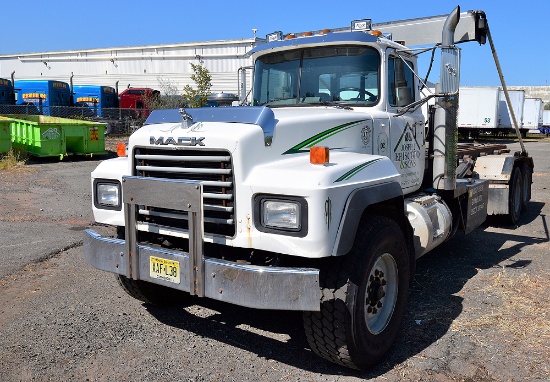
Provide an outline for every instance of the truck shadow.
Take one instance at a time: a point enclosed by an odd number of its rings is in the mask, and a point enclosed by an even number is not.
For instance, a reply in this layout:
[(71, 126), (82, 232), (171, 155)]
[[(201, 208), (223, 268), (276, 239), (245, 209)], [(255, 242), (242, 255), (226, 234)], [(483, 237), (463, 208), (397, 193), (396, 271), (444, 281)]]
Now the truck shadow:
[[(147, 305), (147, 311), (162, 323), (251, 352), (258, 357), (279, 362), (315, 373), (330, 375), (372, 378), (382, 375), (416, 355), (443, 337), (463, 310), (463, 298), (457, 295), (468, 281), (476, 276), (480, 270), (496, 267), (525, 268), (531, 264), (530, 258), (515, 258), (526, 246), (549, 241), (549, 236), (545, 215), (541, 214), (544, 203), (531, 202), (522, 217), (520, 224), (525, 226), (531, 222), (538, 224), (541, 219), (545, 238), (522, 235), (511, 227), (495, 228), (487, 224), (467, 236), (459, 234), (419, 260), (409, 300), (408, 309), (397, 340), (386, 359), (373, 369), (365, 372), (353, 371), (322, 360), (310, 350), (303, 332), (301, 312), (272, 311), (248, 309), (210, 300), (193, 299), (191, 306), (165, 309)], [(513, 246), (505, 246), (505, 242), (513, 242)]]

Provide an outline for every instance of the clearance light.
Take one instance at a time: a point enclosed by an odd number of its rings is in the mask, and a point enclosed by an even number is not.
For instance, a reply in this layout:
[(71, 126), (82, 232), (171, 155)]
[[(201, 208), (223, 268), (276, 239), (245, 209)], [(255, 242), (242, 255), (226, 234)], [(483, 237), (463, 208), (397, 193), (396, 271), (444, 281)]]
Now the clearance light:
[(310, 31), (308, 32), (304, 32), (302, 35), (302, 37), (306, 37), (314, 35), (312, 34), (314, 33)]
[(329, 149), (328, 147), (320, 146), (314, 146), (310, 148), (310, 163), (313, 164), (318, 164), (323, 165), (329, 163)]
[(126, 144), (122, 142), (118, 142), (116, 148), (117, 156), (122, 157), (126, 156)]
[(372, 30), (372, 23), (371, 19), (364, 19), (360, 20), (355, 20), (351, 22), (351, 31), (368, 31)]
[(287, 35), (286, 35), (284, 39), (286, 40), (295, 38), (296, 37), (295, 34), (291, 33)]
[(376, 37), (378, 37), (382, 36), (382, 32), (378, 30), (371, 30), (373, 31), (368, 32), (372, 35)]
[(320, 31), (319, 34), (321, 35), (325, 35), (329, 33), (330, 31), (330, 29), (324, 29)]

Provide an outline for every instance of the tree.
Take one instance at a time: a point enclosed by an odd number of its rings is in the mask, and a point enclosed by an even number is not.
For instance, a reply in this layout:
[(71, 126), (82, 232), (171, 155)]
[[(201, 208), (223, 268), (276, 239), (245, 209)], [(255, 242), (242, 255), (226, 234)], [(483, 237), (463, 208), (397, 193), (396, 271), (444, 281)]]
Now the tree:
[(196, 84), (196, 89), (187, 84), (184, 88), (184, 96), (187, 100), (190, 107), (204, 107), (207, 103), (207, 97), (210, 95), (211, 81), (212, 78), (209, 71), (203, 65), (190, 63), (193, 71), (191, 78)]
[(176, 84), (169, 79), (166, 79), (161, 77), (157, 77), (159, 84), (160, 91), (160, 95), (155, 94), (150, 96), (144, 96), (144, 101), (147, 109), (166, 109), (177, 108), (181, 107), (186, 106), (186, 101), (183, 95), (179, 94), (179, 90)]

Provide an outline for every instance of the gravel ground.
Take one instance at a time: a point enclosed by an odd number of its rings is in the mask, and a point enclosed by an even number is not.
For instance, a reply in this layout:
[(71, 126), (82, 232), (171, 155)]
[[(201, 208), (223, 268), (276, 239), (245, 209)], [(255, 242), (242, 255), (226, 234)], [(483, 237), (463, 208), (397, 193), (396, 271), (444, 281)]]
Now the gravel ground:
[[(527, 148), (535, 160), (533, 198), (518, 227), (498, 227), (487, 224), (467, 236), (459, 235), (419, 260), (406, 316), (398, 339), (389, 356), (375, 369), (360, 373), (335, 366), (320, 359), (310, 351), (302, 331), (301, 314), (293, 312), (258, 311), (205, 300), (192, 299), (185, 305), (167, 309), (142, 304), (125, 294), (117, 285), (113, 275), (93, 269), (83, 260), (81, 244), (82, 228), (93, 225), (90, 206), (89, 173), (98, 163), (98, 159), (36, 162), (14, 172), (0, 172), (0, 323), (0, 381), (358, 381), (368, 379), (379, 381), (417, 380), (422, 381), (548, 381), (550, 377), (547, 361), (550, 357), (550, 332), (548, 315), (550, 278), (549, 237), (546, 217), (550, 211), (550, 164), (545, 157), (550, 148), (550, 139), (527, 142)], [(95, 226), (97, 230), (110, 231), (107, 227)]]

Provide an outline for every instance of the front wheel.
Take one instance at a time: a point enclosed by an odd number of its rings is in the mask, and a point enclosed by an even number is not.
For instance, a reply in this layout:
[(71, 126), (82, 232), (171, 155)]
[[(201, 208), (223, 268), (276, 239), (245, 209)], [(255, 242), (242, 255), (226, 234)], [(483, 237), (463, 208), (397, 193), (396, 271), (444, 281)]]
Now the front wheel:
[(389, 350), (397, 335), (405, 310), (409, 288), (410, 272), (409, 254), (403, 233), (399, 226), (391, 219), (379, 216), (366, 216), (362, 220), (351, 252), (343, 259), (335, 259), (340, 264), (336, 267), (331, 266), (321, 270), (322, 295), (320, 312), (304, 312), (304, 323), (307, 339), (313, 351), (320, 356), (334, 363), (357, 369), (366, 369), (378, 363)]
[[(116, 275), (119, 286), (129, 295), (134, 298), (145, 303), (160, 306), (176, 306), (185, 303), (191, 296), (179, 290), (141, 280), (135, 280), (122, 275)], [(117, 227), (117, 239), (125, 239), (125, 232), (124, 227)]]
[(117, 281), (124, 291), (132, 297), (145, 303), (160, 306), (176, 306), (184, 304), (190, 297), (190, 295), (178, 290), (155, 284), (141, 280), (136, 280), (128, 278), (122, 275), (117, 275)]

